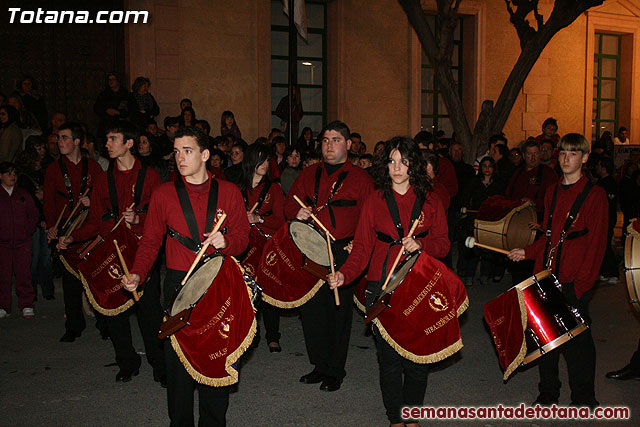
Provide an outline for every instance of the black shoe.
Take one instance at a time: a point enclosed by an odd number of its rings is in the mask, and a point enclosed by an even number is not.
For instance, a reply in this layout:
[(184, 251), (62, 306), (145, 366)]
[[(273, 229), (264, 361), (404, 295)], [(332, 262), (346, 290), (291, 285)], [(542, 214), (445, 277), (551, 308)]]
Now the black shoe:
[[(278, 353), (282, 351), (278, 341), (273, 341), (275, 342), (268, 343), (269, 351), (272, 353), (276, 352)], [(270, 344), (275, 344), (275, 346), (273, 346)]]
[(544, 407), (552, 406), (554, 404), (558, 405), (558, 399), (556, 396), (555, 398), (545, 394), (540, 394), (531, 406), (535, 407), (537, 405)]
[(154, 380), (155, 382), (159, 382), (162, 388), (167, 388), (167, 379), (166, 375), (154, 373)]
[(61, 337), (59, 341), (62, 342), (74, 342), (76, 338), (76, 337), (80, 337), (81, 334), (79, 333), (75, 333), (70, 331), (66, 331), (64, 335)]
[(258, 347), (260, 342), (260, 336), (257, 334), (256, 334), (250, 346), (250, 348), (254, 349)]
[(319, 372), (314, 370), (314, 371), (301, 377), (299, 381), (302, 383), (309, 384), (316, 384), (324, 381), (325, 380), (325, 376), (320, 373)]
[(320, 387), (320, 390), (330, 392), (340, 389), (341, 383), (342, 383), (342, 379), (333, 377), (326, 377), (324, 381), (322, 383)]
[(640, 380), (640, 374), (632, 369), (630, 364), (626, 365), (626, 366), (619, 370), (606, 373), (606, 378), (617, 380), (630, 380), (628, 379)]
[(120, 370), (116, 376), (116, 382), (128, 382), (132, 380), (132, 376), (137, 376), (139, 373), (139, 369), (134, 370), (136, 371), (131, 371), (123, 369), (120, 369)]
[(110, 339), (110, 335), (108, 331), (106, 330), (100, 330), (101, 339), (104, 340), (108, 340)]

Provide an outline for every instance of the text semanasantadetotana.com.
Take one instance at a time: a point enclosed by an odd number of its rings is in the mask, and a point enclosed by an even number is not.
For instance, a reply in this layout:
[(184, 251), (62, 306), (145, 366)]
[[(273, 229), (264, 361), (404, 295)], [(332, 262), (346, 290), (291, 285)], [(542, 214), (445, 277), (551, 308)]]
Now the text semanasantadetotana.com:
[(402, 419), (559, 419), (630, 419), (630, 409), (626, 407), (597, 407), (592, 410), (587, 407), (567, 407), (554, 405), (547, 407), (537, 405), (533, 407), (523, 403), (516, 407), (499, 405), (491, 407), (403, 407), (401, 413)]
[(137, 11), (133, 10), (125, 11), (116, 10), (112, 11), (103, 10), (95, 12), (95, 16), (90, 11), (44, 10), (41, 7), (36, 10), (23, 10), (17, 7), (11, 7), (7, 9), (10, 12), (9, 23), (34, 24), (93, 24), (91, 23), (107, 24), (148, 23), (149, 11)]

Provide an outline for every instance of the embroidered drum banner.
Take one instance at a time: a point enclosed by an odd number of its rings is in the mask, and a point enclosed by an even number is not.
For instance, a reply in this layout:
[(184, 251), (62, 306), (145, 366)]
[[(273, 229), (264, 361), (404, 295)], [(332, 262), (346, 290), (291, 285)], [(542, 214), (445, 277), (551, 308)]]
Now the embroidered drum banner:
[(468, 306), (468, 297), (463, 284), (456, 274), (439, 261), (423, 252), (419, 256), (411, 271), (393, 293), (389, 307), (373, 320), (379, 330), (382, 337), (402, 356), (417, 363), (433, 363), (445, 359), (463, 347), (458, 319)]

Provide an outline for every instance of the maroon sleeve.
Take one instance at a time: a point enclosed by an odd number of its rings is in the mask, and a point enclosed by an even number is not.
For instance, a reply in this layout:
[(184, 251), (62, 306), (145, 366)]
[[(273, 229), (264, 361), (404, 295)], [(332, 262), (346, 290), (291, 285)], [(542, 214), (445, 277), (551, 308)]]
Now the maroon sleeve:
[(144, 234), (144, 225), (148, 212), (148, 208), (144, 212), (144, 207), (150, 203), (151, 195), (156, 188), (162, 184), (161, 178), (158, 172), (152, 167), (147, 168), (144, 184), (143, 193), (139, 205), (134, 209), (143, 211), (138, 212), (139, 224), (132, 225), (131, 230), (138, 235)]
[(440, 182), (444, 185), (448, 192), (450, 198), (454, 198), (458, 191), (458, 184), (457, 179), (453, 165), (450, 160), (445, 157), (440, 157), (439, 161), (439, 165), (437, 177)]
[(284, 195), (281, 186), (277, 183), (273, 183), (269, 189), (269, 193), (271, 197), (271, 206), (272, 214), (263, 218), (265, 227), (274, 230), (279, 229), (285, 221), (284, 212)]
[(448, 236), (448, 227), (445, 212), (438, 197), (433, 197), (432, 195), (430, 209), (432, 212), (432, 221), (428, 235), (423, 238), (419, 239), (422, 245), (423, 251), (436, 258), (442, 258), (446, 256), (450, 247), (450, 242)]
[(167, 212), (168, 204), (165, 196), (161, 191), (157, 191), (152, 194), (147, 215), (145, 219), (143, 236), (140, 241), (133, 266), (130, 273), (138, 274), (141, 278), (141, 283), (143, 283), (148, 273), (156, 260), (159, 249), (162, 245), (167, 223)]
[(228, 231), (225, 237), (227, 243), (227, 247), (221, 250), (222, 254), (236, 256), (240, 254), (247, 248), (249, 241), (249, 231), (250, 227), (247, 219), (246, 210), (243, 199), (239, 190), (234, 184), (223, 181), (218, 183), (220, 183), (219, 206), (223, 207), (227, 214), (226, 222), (225, 226), (228, 226)]
[(579, 261), (583, 268), (578, 268), (575, 283), (576, 296), (579, 298), (595, 284), (604, 255), (606, 245), (608, 221), (608, 203), (606, 195), (604, 191), (601, 187), (594, 187), (590, 195), (585, 202), (585, 206), (581, 210), (587, 223), (588, 232), (586, 236), (588, 240), (585, 244), (589, 250), (585, 251), (585, 255)]
[(346, 261), (339, 271), (343, 273), (345, 277), (344, 284), (350, 283), (358, 277), (367, 266), (371, 258), (375, 243), (376, 238), (375, 223), (375, 215), (377, 194), (370, 194), (363, 203), (355, 236), (353, 243), (353, 248)]

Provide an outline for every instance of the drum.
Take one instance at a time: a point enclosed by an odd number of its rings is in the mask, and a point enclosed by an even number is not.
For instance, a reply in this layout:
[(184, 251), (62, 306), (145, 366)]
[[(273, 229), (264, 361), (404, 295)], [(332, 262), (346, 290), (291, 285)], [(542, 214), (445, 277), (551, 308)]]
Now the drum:
[(249, 247), (243, 260), (240, 264), (244, 270), (245, 275), (252, 279), (256, 279), (256, 273), (265, 244), (271, 236), (266, 234), (257, 226), (253, 225), (250, 230), (249, 239)]
[(425, 253), (415, 252), (396, 269), (394, 276), (381, 298), (392, 294), (387, 306), (373, 321), (381, 337), (401, 356), (416, 363), (433, 363), (447, 358), (462, 348), (462, 343), (458, 318), (468, 307), (468, 298), (463, 284), (456, 274), (439, 261)]
[[(170, 335), (170, 342), (180, 361), (193, 379), (199, 383), (217, 387), (231, 385), (238, 381), (237, 361), (249, 347), (256, 333), (256, 322), (250, 289), (245, 282), (240, 266), (234, 258), (218, 255), (214, 255), (204, 259), (197, 270), (191, 275), (185, 285), (180, 288), (169, 312), (174, 317), (188, 313), (185, 325)], [(162, 326), (171, 321), (166, 319)]]
[(224, 261), (226, 257), (219, 255), (205, 258), (202, 264), (189, 278), (186, 284), (180, 288), (178, 293), (169, 311), (170, 316), (174, 316), (183, 310), (192, 309), (204, 295), (212, 284), (214, 283)]
[[(120, 223), (117, 228), (103, 238), (99, 236), (89, 244), (84, 246), (79, 255), (80, 261), (77, 266), (79, 276), (87, 295), (89, 301), (96, 311), (106, 316), (114, 316), (130, 308), (134, 303), (131, 293), (123, 289), (121, 281), (124, 271), (112, 241), (117, 240), (120, 249), (127, 266), (133, 265), (138, 246), (139, 239), (124, 223)], [(142, 296), (144, 292), (143, 288), (139, 286), (138, 295)]]
[[(80, 242), (69, 245), (65, 251), (61, 251), (59, 257), (62, 264), (69, 272), (80, 280), (80, 276), (77, 270), (78, 265), (81, 260), (80, 254), (86, 249), (87, 242)], [(59, 236), (64, 236), (67, 232), (72, 231), (80, 227), (88, 217), (89, 209), (85, 209), (78, 212), (70, 222), (63, 228), (59, 232)]]
[(474, 238), (480, 243), (507, 250), (518, 248), (523, 248), (533, 243), (537, 231), (529, 229), (529, 223), (537, 221), (536, 211), (531, 202), (524, 202), (507, 198), (502, 196), (493, 196), (482, 202), (474, 221)]
[(576, 308), (570, 306), (562, 294), (559, 283), (553, 274), (547, 269), (515, 286), (523, 292), (527, 315), (527, 324), (525, 334), (527, 351), (522, 364), (527, 364), (542, 356), (546, 353), (560, 346), (586, 330), (588, 326)]
[(326, 236), (315, 225), (305, 222), (297, 220), (291, 220), (289, 227), (289, 231), (291, 239), (304, 257), (303, 260), (303, 266), (309, 271), (313, 274), (317, 271), (314, 265), (324, 267), (325, 270), (320, 270), (321, 278), (325, 278), (330, 264), (327, 246)]
[(256, 280), (262, 288), (262, 299), (273, 306), (281, 308), (292, 308), (299, 307), (312, 298), (325, 281), (329, 263), (327, 245), (322, 234), (315, 227), (300, 221), (294, 220), (289, 223), (285, 223), (265, 244), (256, 275)]
[(636, 311), (640, 311), (640, 219), (631, 220), (627, 230), (628, 234), (625, 239), (625, 246), (624, 255), (625, 267), (624, 267), (628, 291), (631, 305), (635, 308)]
[[(415, 264), (419, 257), (421, 251), (416, 251), (408, 255), (396, 268), (392, 274), (388, 283), (385, 289), (373, 305), (373, 306), (367, 309), (365, 316), (365, 322), (370, 322), (389, 306), (390, 308), (390, 300), (392, 295), (396, 289), (405, 279)], [(381, 278), (381, 280), (385, 280), (387, 278)]]

